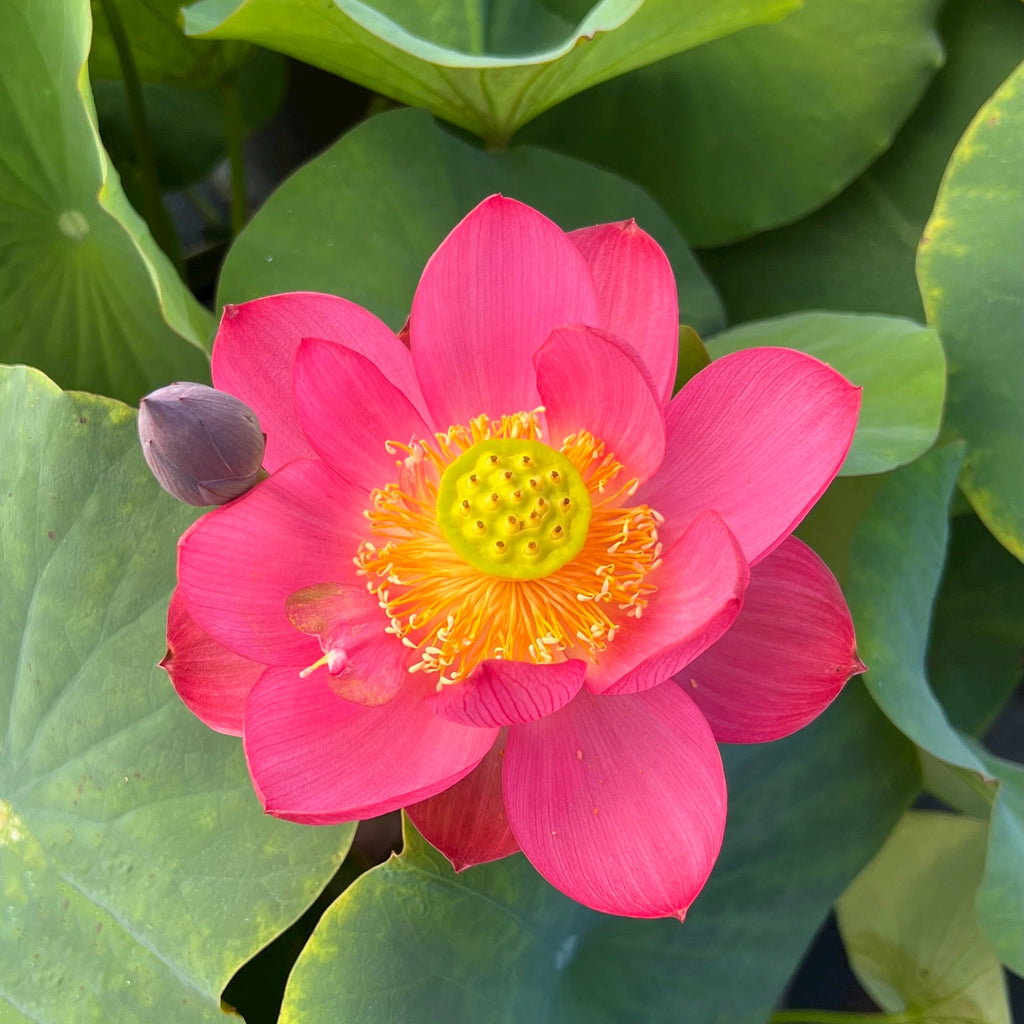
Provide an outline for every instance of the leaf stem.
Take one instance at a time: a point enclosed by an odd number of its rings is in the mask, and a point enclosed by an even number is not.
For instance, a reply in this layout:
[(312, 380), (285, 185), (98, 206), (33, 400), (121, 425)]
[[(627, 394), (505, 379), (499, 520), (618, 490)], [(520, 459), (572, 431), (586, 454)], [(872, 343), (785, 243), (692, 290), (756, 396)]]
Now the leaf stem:
[(777, 1011), (769, 1018), (769, 1024), (920, 1024), (920, 1017), (908, 1012), (884, 1013), (879, 1012), (865, 1013), (852, 1011), (816, 1010), (797, 1009)]
[(146, 116), (141, 80), (132, 54), (131, 45), (115, 0), (100, 0), (100, 5), (108, 24), (121, 68), (135, 147), (141, 173), (145, 219), (158, 245), (172, 261), (180, 275), (183, 271), (181, 248), (173, 222), (163, 202), (157, 169), (155, 153)]
[(244, 155), (244, 141), (246, 130), (240, 95), (236, 77), (230, 77), (223, 82), (222, 87), (225, 132), (230, 172), (231, 212), (231, 227), (233, 235), (237, 235), (244, 227), (248, 217), (246, 179)]

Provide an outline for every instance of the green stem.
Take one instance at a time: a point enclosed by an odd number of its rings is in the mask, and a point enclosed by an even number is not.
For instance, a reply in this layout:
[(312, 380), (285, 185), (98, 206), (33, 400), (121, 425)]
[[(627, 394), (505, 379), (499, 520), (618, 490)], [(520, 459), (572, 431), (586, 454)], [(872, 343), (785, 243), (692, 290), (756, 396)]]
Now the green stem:
[(920, 1017), (907, 1012), (889, 1013), (865, 1013), (849, 1011), (809, 1010), (782, 1010), (772, 1014), (769, 1024), (920, 1024)]
[(146, 116), (141, 81), (133, 56), (130, 43), (118, 10), (116, 0), (99, 0), (109, 27), (121, 68), (137, 157), (139, 162), (144, 201), (144, 216), (156, 242), (172, 261), (180, 274), (183, 270), (182, 258), (179, 240), (171, 218), (163, 202), (157, 169), (155, 153)]
[(230, 172), (231, 206), (231, 226), (233, 235), (237, 235), (245, 225), (248, 217), (244, 155), (244, 140), (246, 131), (237, 79), (231, 78), (225, 80), (222, 86), (225, 132)]

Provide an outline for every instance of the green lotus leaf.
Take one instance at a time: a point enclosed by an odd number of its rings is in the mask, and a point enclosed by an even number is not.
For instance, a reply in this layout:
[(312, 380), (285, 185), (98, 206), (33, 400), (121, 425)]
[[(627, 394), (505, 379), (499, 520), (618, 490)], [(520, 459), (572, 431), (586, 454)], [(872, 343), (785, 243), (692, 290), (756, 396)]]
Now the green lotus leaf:
[(708, 351), (714, 358), (749, 347), (778, 346), (801, 350), (833, 366), (851, 382), (863, 387), (861, 408), (854, 440), (840, 473), (847, 475), (878, 474), (912, 461), (929, 449), (937, 437), (941, 422), (946, 372), (942, 347), (934, 330), (900, 318), (831, 313), (807, 313), (741, 325), (708, 340)]
[(574, 4), (553, 4), (542, 1), (477, 0), (471, 3), (382, 0), (373, 5), (356, 0), (293, 0), (285, 6), (275, 0), (202, 0), (185, 10), (185, 29), (189, 34), (218, 39), (242, 39), (284, 52), (412, 106), (421, 107), (488, 140), (491, 145), (504, 146), (516, 130), (544, 110), (601, 81), (755, 24), (779, 20), (799, 5), (795, 0), (718, 0), (713, 5), (699, 0), (600, 0), (589, 12)]
[(690, 244), (700, 247), (721, 245), (803, 217), (837, 194), (889, 146), (898, 129), (917, 103), (943, 57), (935, 26), (936, 0), (891, 3), (886, 0), (815, 0), (779, 23), (748, 29), (612, 80), (567, 101), (531, 125), (524, 139), (596, 163), (643, 185), (679, 225)]
[(5, 4), (0, 11), (0, 133), (5, 142), (0, 157), (0, 320), (5, 325), (0, 341), (0, 361), (37, 365), (63, 386), (109, 394), (133, 403), (151, 389), (175, 379), (205, 380), (210, 372), (204, 347), (212, 325), (208, 312), (191, 296), (126, 198), (97, 135), (88, 80), (83, 71), (91, 38), (87, 0), (35, 0), (30, 4)]
[(235, 969), (297, 917), (327, 881), (348, 847), (353, 828), (308, 829), (264, 816), (250, 784), (240, 740), (213, 733), (186, 711), (157, 662), (165, 648), (165, 610), (174, 579), (175, 539), (196, 514), (160, 491), (140, 456), (134, 410), (110, 399), (62, 392), (35, 369), (0, 367), (0, 577), (5, 581), (0, 613), (0, 929), (0, 1019), (58, 1024), (124, 1021), (198, 1022), (219, 1019), (219, 996)]
[(969, 1021), (973, 1024), (1010, 1024), (1011, 1019), (1001, 967), (974, 918), (974, 896), (981, 878), (985, 857), (985, 823), (970, 818), (929, 811), (908, 811), (880, 852), (838, 901), (837, 916), (850, 962), (861, 983), (885, 1012), (906, 1012), (923, 1021)]
[(452, 135), (422, 111), (400, 110), (370, 118), (290, 177), (266, 202), (238, 238), (226, 258), (218, 295), (220, 303), (236, 303), (269, 294), (294, 290), (315, 290), (339, 294), (371, 310), (397, 330), (405, 322), (420, 273), (433, 251), (464, 214), (488, 195), (499, 191), (535, 206), (566, 229), (632, 217), (661, 243), (673, 265), (679, 292), (680, 317), (703, 333), (720, 328), (723, 315), (716, 295), (672, 223), (640, 189), (621, 179), (575, 160), (530, 147), (516, 147), (504, 153), (488, 154)]
[(954, 151), (918, 251), (917, 270), (928, 321), (939, 330), (951, 364), (947, 422), (950, 430), (968, 443), (960, 483), (980, 518), (1011, 553), (1024, 562), (1024, 380), (1017, 371), (1024, 348), (1024, 289), (1024, 212), (1020, 184), (1024, 171), (1024, 68), (1022, 64), (982, 107)]
[(924, 316), (914, 268), (916, 250), (948, 160), (960, 136), (980, 107), (1021, 59), (1024, 7), (1018, 0), (949, 0), (940, 12), (939, 29), (948, 57), (919, 105), (887, 151), (854, 182), (824, 208), (794, 224), (768, 231), (743, 243), (700, 253), (702, 262), (720, 290), (732, 322), (760, 319), (813, 308), (906, 316), (923, 322)]

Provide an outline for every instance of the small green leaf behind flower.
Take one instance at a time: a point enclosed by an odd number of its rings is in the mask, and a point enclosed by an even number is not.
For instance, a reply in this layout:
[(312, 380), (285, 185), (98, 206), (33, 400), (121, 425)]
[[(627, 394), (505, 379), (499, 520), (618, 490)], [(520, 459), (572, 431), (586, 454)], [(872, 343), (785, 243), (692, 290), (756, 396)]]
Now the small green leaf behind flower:
[(973, 1024), (1011, 1024), (1002, 968), (975, 920), (974, 900), (985, 862), (985, 823), (971, 818), (939, 812), (909, 811), (879, 853), (849, 887), (837, 904), (838, 922), (853, 969), (874, 1000), (888, 1013), (908, 1012), (908, 1019), (969, 1022)]
[(843, 313), (809, 312), (745, 324), (728, 330), (708, 340), (707, 349), (713, 359), (743, 348), (772, 345), (798, 349), (826, 362), (864, 390), (856, 435), (840, 474), (846, 476), (878, 474), (915, 460), (930, 448), (937, 437), (942, 416), (946, 370), (942, 347), (935, 330), (902, 318)]

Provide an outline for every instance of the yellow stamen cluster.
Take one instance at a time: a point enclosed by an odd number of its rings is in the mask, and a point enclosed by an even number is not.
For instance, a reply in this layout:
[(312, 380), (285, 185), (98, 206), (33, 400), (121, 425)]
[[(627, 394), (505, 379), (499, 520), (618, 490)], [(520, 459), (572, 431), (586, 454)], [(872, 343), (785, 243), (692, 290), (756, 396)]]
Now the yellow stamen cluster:
[(512, 579), (491, 574), (466, 561), (453, 547), (438, 520), (438, 488), (446, 469), (469, 449), (487, 440), (510, 438), (539, 441), (541, 433), (536, 411), (491, 420), (486, 415), (409, 445), (391, 443), (389, 451), (404, 453), (396, 481), (374, 492), (372, 507), (365, 512), (375, 537), (362, 543), (354, 561), (389, 620), (386, 629), (417, 654), (409, 669), (439, 674), (438, 688), (465, 678), (480, 661), (494, 657), (548, 664), (577, 656), (595, 662), (627, 619), (640, 617), (654, 588), (645, 578), (660, 564), (661, 548), (657, 531), (663, 517), (646, 505), (624, 505), (636, 490), (637, 480), (623, 480), (624, 469), (602, 442), (583, 430), (567, 437), (559, 450), (581, 477), (593, 507), (586, 538), (575, 558), (540, 578)]

